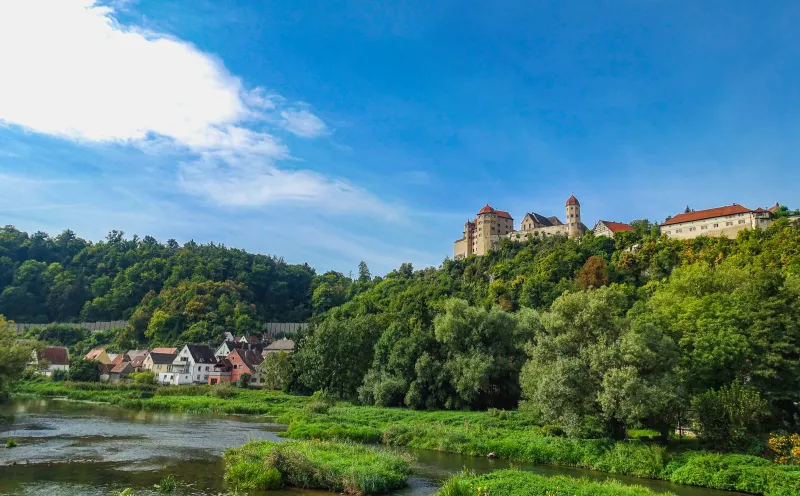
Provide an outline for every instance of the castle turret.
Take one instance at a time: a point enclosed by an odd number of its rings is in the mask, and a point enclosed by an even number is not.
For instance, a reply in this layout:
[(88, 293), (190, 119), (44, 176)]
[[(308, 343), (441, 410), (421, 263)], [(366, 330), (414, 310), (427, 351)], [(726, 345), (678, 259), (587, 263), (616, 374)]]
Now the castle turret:
[(581, 210), (580, 203), (574, 195), (571, 195), (566, 204), (566, 223), (568, 227), (568, 236), (571, 238), (579, 237), (582, 233)]

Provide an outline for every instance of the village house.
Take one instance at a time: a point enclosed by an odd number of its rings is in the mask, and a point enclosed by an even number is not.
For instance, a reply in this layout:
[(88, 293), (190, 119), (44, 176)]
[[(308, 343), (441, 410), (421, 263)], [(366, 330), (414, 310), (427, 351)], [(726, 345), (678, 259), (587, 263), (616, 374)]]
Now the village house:
[(69, 370), (69, 356), (66, 348), (58, 346), (48, 346), (37, 353), (35, 350), (33, 353), (33, 359), (30, 364), (38, 368), (41, 374), (50, 377), (57, 370), (62, 370), (66, 372)]
[(129, 361), (123, 361), (117, 364), (113, 364), (113, 366), (108, 372), (108, 382), (118, 382), (131, 373), (135, 371), (134, 370)]
[(214, 385), (226, 382), (231, 382), (231, 376), (233, 368), (231, 361), (226, 358), (220, 358), (213, 368), (209, 376), (208, 383), (210, 385)]
[(215, 351), (215, 356), (219, 359), (227, 357), (234, 349), (254, 350), (261, 354), (265, 346), (259, 343), (250, 343), (247, 341), (231, 341), (225, 340)]
[(96, 361), (102, 364), (111, 364), (112, 360), (109, 356), (104, 349), (93, 349), (84, 356), (84, 360), (91, 360)]
[(177, 348), (159, 347), (158, 347), (151, 350), (150, 353), (169, 354), (177, 354)]
[(251, 376), (250, 385), (261, 386), (263, 383), (263, 377), (258, 368), (264, 359), (260, 353), (253, 350), (248, 350), (236, 348), (226, 358), (231, 363), (232, 367), (230, 378), (230, 382), (238, 382), (240, 378), (243, 374), (248, 374)]
[(141, 372), (145, 369), (143, 369), (144, 361), (146, 357), (146, 355), (137, 355), (136, 357), (129, 362), (134, 372)]
[[(168, 372), (169, 367), (174, 361), (177, 356), (177, 353), (165, 353), (157, 352), (154, 350), (145, 357), (142, 366), (142, 370), (152, 372), (158, 376), (159, 374)], [(164, 348), (155, 348), (158, 349), (166, 349)]]
[(213, 349), (206, 345), (189, 344), (184, 346), (166, 372), (159, 373), (158, 382), (161, 384), (171, 384), (175, 385), (186, 384), (206, 384), (213, 366), (218, 362)]
[(597, 222), (592, 231), (595, 236), (602, 236), (613, 237), (618, 232), (632, 232), (634, 231), (633, 227), (628, 224), (618, 222), (601, 220)]
[(284, 352), (288, 354), (292, 354), (295, 348), (295, 342), (292, 340), (283, 338), (273, 342), (265, 348), (262, 354), (265, 358), (268, 354), (275, 353)]

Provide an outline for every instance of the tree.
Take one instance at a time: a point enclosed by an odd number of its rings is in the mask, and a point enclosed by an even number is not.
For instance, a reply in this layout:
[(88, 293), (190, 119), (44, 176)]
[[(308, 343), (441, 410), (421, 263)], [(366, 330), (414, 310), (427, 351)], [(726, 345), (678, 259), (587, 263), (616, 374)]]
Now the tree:
[(69, 380), (75, 382), (98, 382), (100, 374), (100, 366), (99, 362), (92, 360), (82, 360), (75, 360), (70, 363), (69, 375), (68, 376)]
[(362, 283), (366, 283), (371, 281), (371, 275), (368, 267), (365, 261), (360, 261), (358, 268), (358, 274), (359, 272), (358, 282)]
[(768, 414), (767, 404), (757, 390), (743, 386), (737, 379), (731, 384), (723, 387), (718, 390), (713, 389), (692, 398), (692, 407), (695, 417), (695, 425), (699, 438), (710, 447), (720, 450), (737, 450), (745, 449), (750, 441), (762, 433), (762, 422)]
[(275, 353), (270, 353), (266, 355), (261, 365), (261, 370), (263, 374), (265, 387), (276, 390), (280, 390), (287, 391), (291, 384), (294, 371), (294, 365), (292, 355), (282, 351)]
[(242, 373), (244, 374), (241, 374), (237, 383), (238, 388), (248, 388), (250, 384), (250, 382), (252, 378), (251, 374), (247, 373)]
[(34, 343), (30, 341), (22, 341), (18, 339), (16, 328), (0, 314), (0, 402), (4, 401), (14, 385), (22, 376), (25, 370), (26, 365), (32, 360), (36, 347)]
[(578, 273), (576, 281), (579, 287), (583, 290), (602, 287), (609, 283), (608, 271), (606, 262), (601, 256), (591, 256)]
[(617, 438), (625, 437), (625, 426), (653, 419), (659, 420), (650, 424), (665, 432), (669, 431), (669, 412), (679, 400), (679, 382), (676, 370), (678, 356), (676, 344), (655, 325), (632, 323), (626, 314), (630, 303), (630, 293), (625, 287), (614, 285), (592, 291), (566, 294), (555, 301), (550, 311), (541, 317), (543, 329), (537, 334), (528, 348), (529, 360), (523, 369), (520, 379), (524, 396), (530, 403), (537, 405), (545, 421), (561, 424), (570, 434), (577, 435), (589, 418), (603, 419), (606, 433)]

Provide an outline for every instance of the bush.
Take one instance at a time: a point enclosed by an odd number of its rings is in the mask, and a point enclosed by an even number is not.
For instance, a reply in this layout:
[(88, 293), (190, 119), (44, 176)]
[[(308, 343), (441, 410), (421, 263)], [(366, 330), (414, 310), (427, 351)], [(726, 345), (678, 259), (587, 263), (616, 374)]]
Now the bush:
[(238, 392), (233, 384), (229, 383), (222, 383), (211, 387), (207, 394), (214, 397), (226, 399), (236, 396)]
[(666, 478), (674, 483), (687, 484), (771, 496), (800, 495), (800, 472), (790, 467), (776, 465), (762, 458), (746, 455), (725, 455), (695, 452), (684, 454), (669, 463), (664, 473)]
[(69, 380), (75, 382), (98, 382), (100, 374), (99, 371), (99, 362), (91, 360), (84, 360), (82, 359), (71, 362), (68, 376)]
[(746, 449), (751, 440), (761, 434), (761, 424), (767, 413), (767, 405), (757, 390), (743, 386), (738, 380), (730, 385), (716, 390), (710, 390), (692, 399), (692, 406), (696, 419), (695, 423), (699, 438), (711, 448), (719, 450), (741, 450)]
[(270, 481), (279, 480), (296, 487), (318, 489), (355, 494), (378, 494), (405, 486), (410, 472), (409, 462), (399, 455), (354, 444), (321, 441), (276, 443), (268, 441), (248, 443), (238, 448), (229, 449), (225, 452), (226, 470), (226, 480), (237, 489), (253, 489), (261, 487), (263, 474), (274, 469), (280, 476), (270, 475)]
[(169, 476), (162, 478), (160, 482), (153, 487), (160, 493), (167, 494), (173, 493), (177, 489), (178, 485), (177, 481), (173, 475), (169, 475)]
[(13, 439), (8, 439), (6, 442), (6, 448), (10, 448), (9, 449), (17, 447), (18, 445), (17, 441), (16, 441)]
[(313, 401), (306, 404), (305, 409), (307, 412), (317, 414), (327, 414), (329, 410), (330, 406), (329, 404), (324, 402), (318, 401)]
[(248, 388), (252, 377), (251, 374), (246, 373), (242, 373), (244, 374), (241, 374), (237, 384), (239, 388)]
[(51, 381), (56, 382), (62, 382), (68, 379), (68, 371), (66, 370), (61, 369), (57, 369), (52, 372), (50, 377)]
[(152, 372), (138, 372), (130, 374), (130, 378), (132, 379), (134, 384), (141, 385), (157, 385), (156, 375)]

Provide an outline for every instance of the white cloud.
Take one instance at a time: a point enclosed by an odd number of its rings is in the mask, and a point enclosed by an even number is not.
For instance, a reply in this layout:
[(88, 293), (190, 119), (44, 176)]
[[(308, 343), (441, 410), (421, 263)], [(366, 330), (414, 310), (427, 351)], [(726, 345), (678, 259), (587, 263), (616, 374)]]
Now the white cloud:
[(387, 205), (370, 193), (341, 179), (332, 179), (309, 170), (285, 170), (277, 168), (269, 161), (253, 161), (252, 157), (224, 156), (214, 153), (207, 153), (199, 160), (180, 164), (180, 185), (187, 191), (209, 198), (217, 204), (233, 207), (250, 207), (289, 204), (320, 206), (320, 199), (325, 199), (322, 214), (357, 211), (366, 216), (375, 216), (393, 220), (399, 218), (399, 211)]
[(281, 124), (284, 128), (296, 135), (303, 137), (313, 138), (327, 134), (328, 130), (324, 122), (318, 117), (312, 113), (306, 110), (287, 110), (281, 112), (282, 121)]
[(169, 36), (117, 23), (114, 8), (91, 0), (2, 0), (0, 8), (0, 121), (40, 133), (58, 136), (81, 142), (128, 143), (158, 155), (167, 147), (181, 149), (200, 158), (183, 162), (178, 168), (178, 183), (188, 192), (227, 206), (256, 206), (291, 203), (321, 207), (329, 211), (360, 211), (373, 215), (392, 216), (392, 209), (363, 189), (309, 170), (283, 170), (277, 163), (290, 157), (290, 150), (266, 128), (280, 126), (297, 135), (310, 138), (327, 134), (328, 126), (309, 110), (286, 107), (286, 100), (261, 88), (246, 88), (241, 79), (230, 74), (220, 60), (189, 43)]

